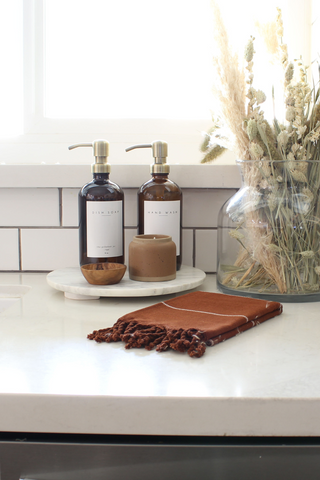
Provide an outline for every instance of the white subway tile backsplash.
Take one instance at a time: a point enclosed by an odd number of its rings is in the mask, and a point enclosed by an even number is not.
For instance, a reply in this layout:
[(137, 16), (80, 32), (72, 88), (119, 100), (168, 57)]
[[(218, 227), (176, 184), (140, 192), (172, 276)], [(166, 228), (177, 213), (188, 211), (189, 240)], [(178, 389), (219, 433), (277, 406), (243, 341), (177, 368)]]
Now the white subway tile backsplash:
[(191, 229), (183, 229), (182, 232), (182, 265), (191, 266), (193, 266), (193, 230)]
[(77, 226), (79, 225), (78, 214), (78, 197), (79, 189), (75, 188), (62, 188), (62, 225), (66, 227)]
[(125, 198), (124, 201), (125, 212), (124, 215), (125, 226), (128, 227), (133, 227), (137, 226), (137, 193), (138, 189), (124, 189)]
[(19, 270), (19, 234), (18, 229), (0, 229), (0, 270)]
[[(0, 244), (2, 253), (0, 257), (0, 270), (20, 270), (49, 271), (54, 269), (79, 265), (78, 253), (79, 249), (78, 236), (78, 198), (79, 188), (62, 188), (60, 197), (58, 188), (6, 188), (0, 189)], [(189, 266), (194, 266), (208, 272), (216, 272), (217, 217), (220, 207), (236, 191), (232, 189), (208, 189), (183, 189), (182, 264)], [(128, 266), (128, 247), (133, 237), (137, 232), (137, 194), (138, 188), (124, 188), (125, 198), (125, 262)], [(59, 202), (61, 199), (61, 219)]]
[(59, 192), (57, 188), (48, 189), (8, 188), (4, 188), (0, 190), (0, 225), (5, 227), (42, 226), (59, 226)]
[(217, 262), (216, 258), (217, 256), (217, 230), (196, 230), (195, 235), (195, 267), (200, 269), (208, 273), (216, 272)]
[(125, 255), (124, 263), (127, 265), (127, 269), (129, 266), (129, 245), (135, 235), (137, 235), (137, 230), (136, 228), (130, 229), (126, 228), (125, 231), (125, 250), (124, 257)]
[(227, 199), (229, 199), (237, 190), (225, 189), (185, 189), (183, 192), (183, 219), (182, 217), (183, 227), (200, 227), (213, 228), (217, 226), (218, 214), (221, 207)]
[(74, 267), (79, 265), (79, 254), (78, 229), (60, 228), (56, 229), (21, 229), (21, 256), (22, 270), (29, 270), (50, 271), (56, 269), (68, 267)]

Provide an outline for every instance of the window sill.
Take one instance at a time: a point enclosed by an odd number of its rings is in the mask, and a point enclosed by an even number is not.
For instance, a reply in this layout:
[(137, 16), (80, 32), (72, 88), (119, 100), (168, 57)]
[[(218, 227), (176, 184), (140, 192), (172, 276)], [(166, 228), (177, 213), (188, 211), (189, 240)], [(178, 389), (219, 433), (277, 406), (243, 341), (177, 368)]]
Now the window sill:
[[(90, 166), (86, 165), (0, 165), (0, 188), (79, 188), (84, 184), (92, 179)], [(172, 165), (169, 178), (177, 183), (182, 188), (239, 188), (241, 183), (240, 175), (236, 165)], [(137, 188), (150, 178), (149, 166), (145, 165), (112, 165), (112, 169), (110, 179), (118, 184), (123, 188)]]

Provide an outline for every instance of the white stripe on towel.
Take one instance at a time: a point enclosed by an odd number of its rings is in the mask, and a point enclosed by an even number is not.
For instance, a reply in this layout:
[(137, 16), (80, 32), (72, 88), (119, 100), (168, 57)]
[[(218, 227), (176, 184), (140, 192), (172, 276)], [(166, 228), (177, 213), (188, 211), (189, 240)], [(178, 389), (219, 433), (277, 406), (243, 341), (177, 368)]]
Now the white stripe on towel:
[(163, 301), (162, 304), (170, 308), (177, 310), (186, 311), (195, 313), (199, 313), (213, 315), (219, 316), (236, 317), (240, 317), (238, 316), (245, 318), (247, 322), (249, 321), (248, 317), (244, 315), (240, 314), (232, 315), (234, 314), (222, 314), (210, 312), (201, 311), (186, 309), (174, 307), (170, 305), (169, 305)]

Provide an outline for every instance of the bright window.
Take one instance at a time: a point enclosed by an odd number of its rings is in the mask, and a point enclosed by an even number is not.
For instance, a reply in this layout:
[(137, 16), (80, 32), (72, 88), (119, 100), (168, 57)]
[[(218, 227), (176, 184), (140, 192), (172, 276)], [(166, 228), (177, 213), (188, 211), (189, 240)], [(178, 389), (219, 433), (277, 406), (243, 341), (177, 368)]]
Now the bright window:
[[(108, 139), (116, 162), (121, 163), (141, 162), (150, 163), (150, 155), (133, 152), (129, 157), (124, 152), (125, 147), (133, 143), (146, 143), (160, 138), (167, 141), (176, 159), (170, 163), (200, 163), (201, 131), (210, 127), (213, 41), (213, 25), (210, 0), (90, 0), (8, 0), (0, 3), (0, 32), (3, 72), (0, 78), (0, 148), (1, 162), (14, 163), (82, 163), (88, 160), (88, 152), (71, 155), (67, 148), (68, 144), (93, 140), (100, 137)], [(256, 19), (262, 22), (275, 18), (277, 5), (282, 9), (290, 57), (302, 55), (306, 63), (311, 62), (312, 0), (272, 0), (262, 3), (255, 0), (218, 0), (230, 39), (235, 48), (244, 46), (251, 34), (255, 35), (254, 23)], [(269, 91), (274, 80), (264, 59), (259, 64), (257, 55), (255, 70), (255, 80), (261, 89)]]
[(95, 0), (88, 1), (70, 0), (45, 0), (45, 111), (48, 118), (176, 118), (201, 119), (210, 118), (209, 102), (211, 73), (210, 20), (208, 14), (210, 0), (185, 1), (165, 0), (158, 2), (147, 0), (119, 0), (115, 1)]

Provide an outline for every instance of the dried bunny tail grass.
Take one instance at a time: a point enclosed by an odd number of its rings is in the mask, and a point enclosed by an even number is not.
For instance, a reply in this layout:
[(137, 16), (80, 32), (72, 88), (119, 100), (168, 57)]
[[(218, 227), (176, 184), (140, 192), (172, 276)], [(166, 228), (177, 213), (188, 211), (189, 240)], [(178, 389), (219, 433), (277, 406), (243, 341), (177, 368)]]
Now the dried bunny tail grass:
[(257, 160), (261, 160), (262, 159), (264, 155), (264, 151), (258, 143), (252, 142), (250, 145), (249, 150), (252, 157)]
[(292, 62), (286, 67), (285, 74), (285, 85), (289, 85), (289, 84), (293, 78), (294, 74), (294, 66)]
[(245, 110), (246, 100), (246, 84), (244, 71), (240, 70), (237, 55), (232, 53), (229, 44), (228, 36), (224, 25), (219, 7), (214, 0), (212, 0), (212, 4), (215, 22), (214, 31), (214, 37), (216, 42), (219, 47), (219, 55), (214, 56), (213, 61), (216, 73), (216, 79), (214, 83), (213, 92), (219, 106), (221, 118), (230, 131), (235, 152), (241, 159), (248, 159), (249, 143), (248, 137), (242, 126), (246, 114)]
[(271, 160), (281, 160), (281, 153), (277, 149), (276, 142), (276, 138), (274, 133), (271, 127), (267, 121), (263, 120), (262, 122), (258, 122), (257, 126), (258, 130), (258, 134), (255, 140), (261, 146), (264, 151), (266, 155), (268, 155)]
[(201, 164), (209, 163), (212, 162), (222, 154), (226, 149), (226, 148), (219, 145), (214, 145), (208, 152), (201, 161)]
[(209, 130), (211, 131), (205, 132), (203, 134), (203, 139), (202, 143), (200, 147), (201, 152), (206, 152), (209, 150), (210, 146), (211, 132), (212, 134), (213, 129)]
[(254, 139), (257, 135), (258, 131), (257, 127), (257, 123), (255, 119), (249, 119), (248, 123), (247, 124), (247, 133), (250, 141), (254, 140)]

